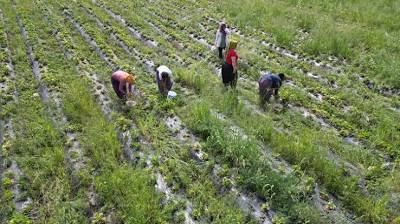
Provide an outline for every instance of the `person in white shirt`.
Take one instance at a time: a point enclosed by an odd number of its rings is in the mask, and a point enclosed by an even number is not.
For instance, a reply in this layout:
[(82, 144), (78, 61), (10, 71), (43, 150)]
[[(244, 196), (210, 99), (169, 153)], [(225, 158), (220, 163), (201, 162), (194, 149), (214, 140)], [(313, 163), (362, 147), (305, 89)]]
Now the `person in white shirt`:
[(217, 31), (215, 40), (215, 44), (214, 44), (218, 49), (219, 54), (219, 58), (222, 59), (223, 57), (223, 51), (226, 47), (227, 46), (229, 30), (227, 28), (225, 22), (221, 22)]
[(167, 66), (161, 65), (156, 70), (156, 80), (158, 87), (159, 91), (162, 95), (166, 96), (171, 89), (172, 89), (173, 82), (172, 81), (172, 72)]

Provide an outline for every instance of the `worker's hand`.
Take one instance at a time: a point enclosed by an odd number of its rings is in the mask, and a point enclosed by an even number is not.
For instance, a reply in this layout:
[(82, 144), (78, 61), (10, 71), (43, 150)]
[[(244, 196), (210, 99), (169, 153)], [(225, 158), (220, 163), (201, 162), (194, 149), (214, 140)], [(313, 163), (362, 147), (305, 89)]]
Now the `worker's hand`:
[(129, 93), (128, 91), (127, 96), (129, 98), (133, 97), (133, 95), (130, 91)]

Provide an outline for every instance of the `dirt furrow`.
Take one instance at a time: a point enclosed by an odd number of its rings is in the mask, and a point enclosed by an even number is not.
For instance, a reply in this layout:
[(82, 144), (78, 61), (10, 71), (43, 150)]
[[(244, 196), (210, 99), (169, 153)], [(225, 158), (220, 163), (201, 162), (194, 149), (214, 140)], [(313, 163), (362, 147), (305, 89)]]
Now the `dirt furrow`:
[[(26, 195), (26, 190), (21, 188), (20, 181), (24, 175), (15, 160), (9, 157), (9, 155), (15, 136), (10, 113), (1, 116), (0, 119), (0, 171), (0, 184), (1, 193), (5, 193), (6, 188), (11, 189), (13, 203), (17, 212), (21, 213), (32, 204), (32, 199)], [(15, 73), (10, 50), (9, 47), (9, 38), (8, 33), (3, 29), (1, 35), (3, 35), (4, 43), (0, 43), (4, 48), (0, 47), (0, 51), (6, 52), (7, 56), (6, 61), (0, 61), (0, 66), (6, 66), (8, 76), (4, 77), (4, 81), (1, 86), (0, 93), (10, 94), (11, 96), (3, 103), (4, 109), (7, 104), (16, 104), (18, 101), (18, 93), (15, 84), (17, 78)], [(3, 12), (0, 9), (0, 22), (3, 27), (5, 25)]]
[[(27, 50), (27, 54), (32, 66), (32, 71), (38, 83), (39, 87), (39, 94), (42, 100), (47, 106), (48, 113), (50, 114), (55, 125), (59, 127), (62, 126), (67, 126), (68, 122), (67, 118), (64, 114), (62, 107), (62, 103), (59, 95), (60, 93), (54, 90), (50, 90), (43, 82), (41, 72), (43, 70), (47, 70), (47, 67), (41, 67), (39, 62), (35, 58), (32, 45), (28, 44), (29, 40), (28, 38), (28, 34), (19, 15), (18, 14), (17, 19), (25, 44)], [(78, 182), (76, 174), (81, 169), (85, 166), (85, 160), (80, 144), (76, 138), (77, 134), (75, 132), (67, 130), (65, 134), (67, 141), (65, 146), (66, 160), (69, 165), (72, 172), (73, 182)], [(51, 104), (50, 99), (55, 105), (56, 111), (52, 111), (50, 104)], [(16, 10), (15, 5), (14, 6), (14, 10)]]

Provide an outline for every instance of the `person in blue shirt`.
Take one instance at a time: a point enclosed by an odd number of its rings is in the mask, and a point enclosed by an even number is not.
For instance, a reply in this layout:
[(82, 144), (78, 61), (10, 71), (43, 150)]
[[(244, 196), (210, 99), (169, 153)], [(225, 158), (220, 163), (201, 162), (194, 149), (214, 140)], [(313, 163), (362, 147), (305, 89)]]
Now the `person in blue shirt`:
[(279, 98), (279, 88), (281, 87), (284, 80), (286, 76), (282, 73), (281, 73), (277, 75), (270, 73), (265, 73), (258, 79), (259, 89), (260, 101), (262, 106), (269, 102), (271, 96), (274, 96), (276, 99)]

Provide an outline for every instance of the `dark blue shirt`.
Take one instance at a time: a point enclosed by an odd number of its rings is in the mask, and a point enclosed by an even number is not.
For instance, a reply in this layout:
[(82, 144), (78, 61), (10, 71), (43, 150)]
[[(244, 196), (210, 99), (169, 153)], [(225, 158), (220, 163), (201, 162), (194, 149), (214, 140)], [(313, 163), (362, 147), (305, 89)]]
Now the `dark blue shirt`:
[(271, 73), (267, 73), (263, 75), (260, 80), (263, 84), (264, 81), (267, 81), (269, 88), (280, 88), (282, 84), (282, 82), (279, 76), (274, 75)]
[(279, 76), (274, 75), (270, 75), (270, 78), (272, 82), (272, 88), (280, 88), (282, 84), (282, 82)]

